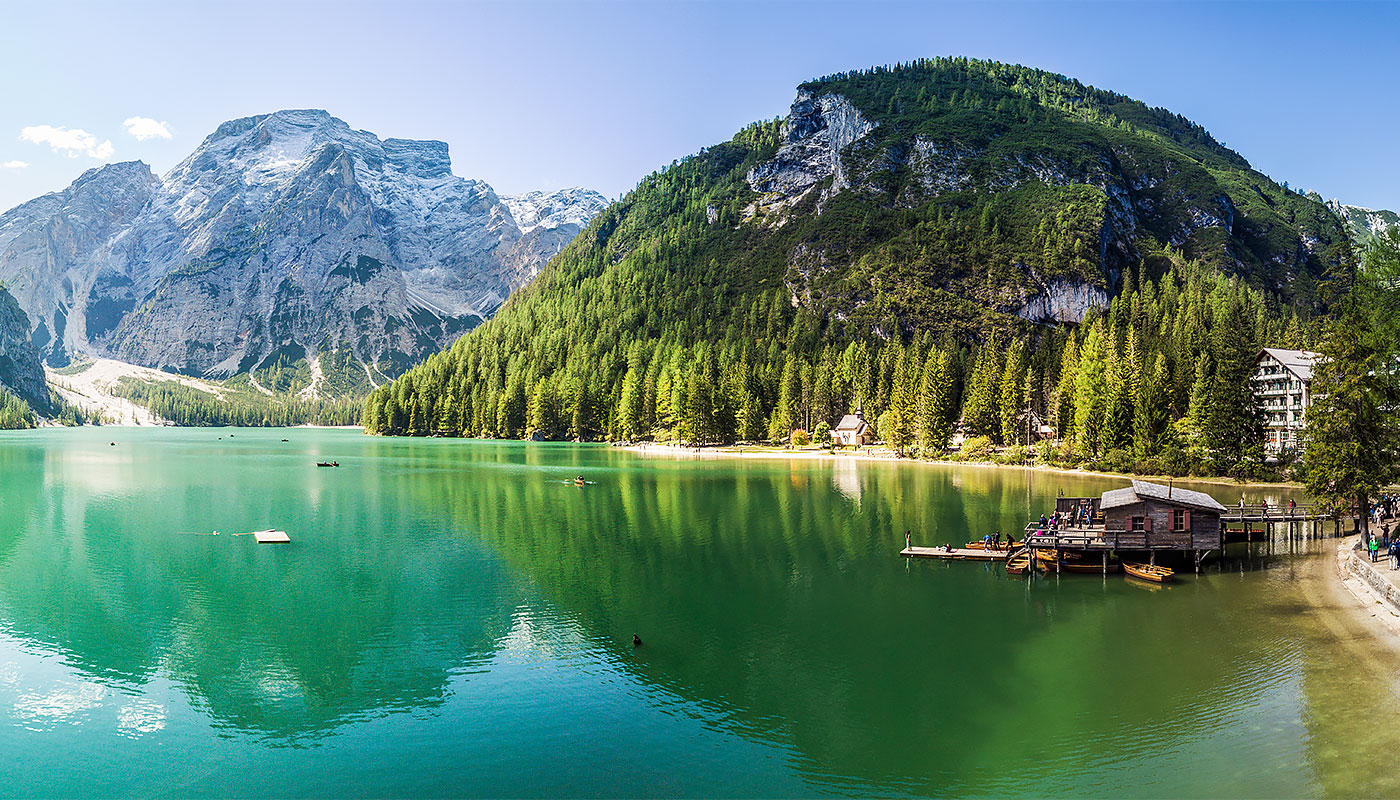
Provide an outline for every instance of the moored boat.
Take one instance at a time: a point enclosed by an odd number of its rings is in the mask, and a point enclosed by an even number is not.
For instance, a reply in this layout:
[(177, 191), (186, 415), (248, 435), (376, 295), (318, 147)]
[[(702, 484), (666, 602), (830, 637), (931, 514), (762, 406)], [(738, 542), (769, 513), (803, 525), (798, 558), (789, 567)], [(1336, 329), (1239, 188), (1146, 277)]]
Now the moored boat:
[(1133, 563), (1124, 562), (1123, 569), (1130, 576), (1157, 583), (1162, 583), (1172, 580), (1174, 572), (1171, 568), (1147, 564)]
[[(1025, 544), (1024, 540), (1014, 542), (1003, 542), (998, 545), (994, 545), (989, 549), (996, 550), (1009, 550), (1021, 547)], [(988, 549), (985, 543), (980, 540), (968, 542), (964, 545), (964, 549), (968, 549), (981, 550)]]
[(1021, 551), (1013, 554), (1009, 557), (1006, 563), (1006, 570), (1008, 574), (1015, 575), (1025, 575), (1030, 569), (1031, 559), (1029, 553), (1025, 551)]

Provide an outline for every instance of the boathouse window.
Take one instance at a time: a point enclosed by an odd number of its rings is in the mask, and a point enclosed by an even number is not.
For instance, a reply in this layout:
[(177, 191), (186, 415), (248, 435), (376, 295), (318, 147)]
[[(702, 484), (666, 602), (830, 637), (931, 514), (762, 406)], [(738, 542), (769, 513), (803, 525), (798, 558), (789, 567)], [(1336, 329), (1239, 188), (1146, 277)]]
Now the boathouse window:
[(1175, 509), (1172, 513), (1172, 529), (1175, 531), (1182, 531), (1187, 529), (1190, 523), (1189, 518), (1189, 512), (1181, 509)]
[(1143, 516), (1135, 516), (1131, 518), (1131, 531), (1145, 531), (1145, 520)]

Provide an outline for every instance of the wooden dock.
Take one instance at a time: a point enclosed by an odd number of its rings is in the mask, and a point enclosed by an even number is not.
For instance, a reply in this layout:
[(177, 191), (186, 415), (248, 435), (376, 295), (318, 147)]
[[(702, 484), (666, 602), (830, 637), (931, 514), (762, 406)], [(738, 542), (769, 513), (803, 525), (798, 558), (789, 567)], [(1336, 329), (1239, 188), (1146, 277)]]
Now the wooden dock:
[(911, 546), (900, 551), (900, 555), (907, 558), (932, 558), (948, 560), (958, 560), (1003, 562), (1008, 558), (1009, 552), (1005, 550), (985, 550), (962, 548), (927, 547)]

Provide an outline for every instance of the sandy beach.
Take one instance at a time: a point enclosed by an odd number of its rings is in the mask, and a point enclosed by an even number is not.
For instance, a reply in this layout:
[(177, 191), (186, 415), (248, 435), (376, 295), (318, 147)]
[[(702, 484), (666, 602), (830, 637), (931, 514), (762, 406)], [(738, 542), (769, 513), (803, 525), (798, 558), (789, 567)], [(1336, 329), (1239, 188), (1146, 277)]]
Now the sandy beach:
[(1021, 466), (999, 464), (987, 461), (957, 461), (942, 459), (918, 459), (898, 456), (888, 449), (866, 448), (859, 451), (828, 451), (821, 449), (803, 449), (783, 450), (760, 446), (713, 446), (697, 448), (663, 443), (620, 445), (624, 449), (641, 454), (674, 457), (750, 458), (788, 460), (811, 460), (815, 459), (871, 461), (934, 465), (947, 465), (996, 469), (1025, 470), (1078, 476), (1144, 480), (1158, 482), (1172, 481), (1240, 487), (1303, 489), (1302, 485), (1294, 482), (1245, 482), (1227, 478), (1211, 477), (1178, 477), (1163, 475), (1143, 475), (1074, 469), (1044, 465)]

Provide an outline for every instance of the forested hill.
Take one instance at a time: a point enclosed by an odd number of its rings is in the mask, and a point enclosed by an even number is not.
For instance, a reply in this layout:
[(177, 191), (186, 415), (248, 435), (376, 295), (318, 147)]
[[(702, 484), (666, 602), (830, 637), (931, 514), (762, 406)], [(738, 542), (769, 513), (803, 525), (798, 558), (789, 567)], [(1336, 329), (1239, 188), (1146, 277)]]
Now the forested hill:
[[(1322, 204), (1278, 186), (1193, 123), (1175, 114), (1042, 71), (963, 59), (942, 59), (838, 75), (803, 84), (786, 119), (750, 126), (731, 139), (653, 174), (600, 216), (492, 320), (370, 398), (364, 419), (370, 432), (461, 435), (614, 438), (678, 437), (691, 442), (786, 436), (793, 426), (829, 423), (861, 399), (873, 418), (887, 412), (899, 359), (918, 360), (908, 371), (921, 373), (929, 351), (947, 354), (957, 393), (981, 350), (1025, 349), (1029, 361), (1057, 362), (1067, 336), (1056, 323), (1077, 323), (1117, 295), (1149, 286), (1157, 303), (1164, 285), (1197, 293), (1184, 333), (1173, 320), (1121, 314), (1113, 324), (1153, 325), (1150, 338), (1187, 336), (1169, 347), (1168, 380), (1193, 384), (1223, 302), (1250, 318), (1249, 345), (1276, 340), (1313, 312), (1331, 248), (1347, 241), (1338, 219)], [(1030, 410), (1053, 419), (1057, 399), (1043, 369)], [(1150, 367), (1155, 351), (1133, 356)], [(963, 413), (955, 398), (950, 420)]]

